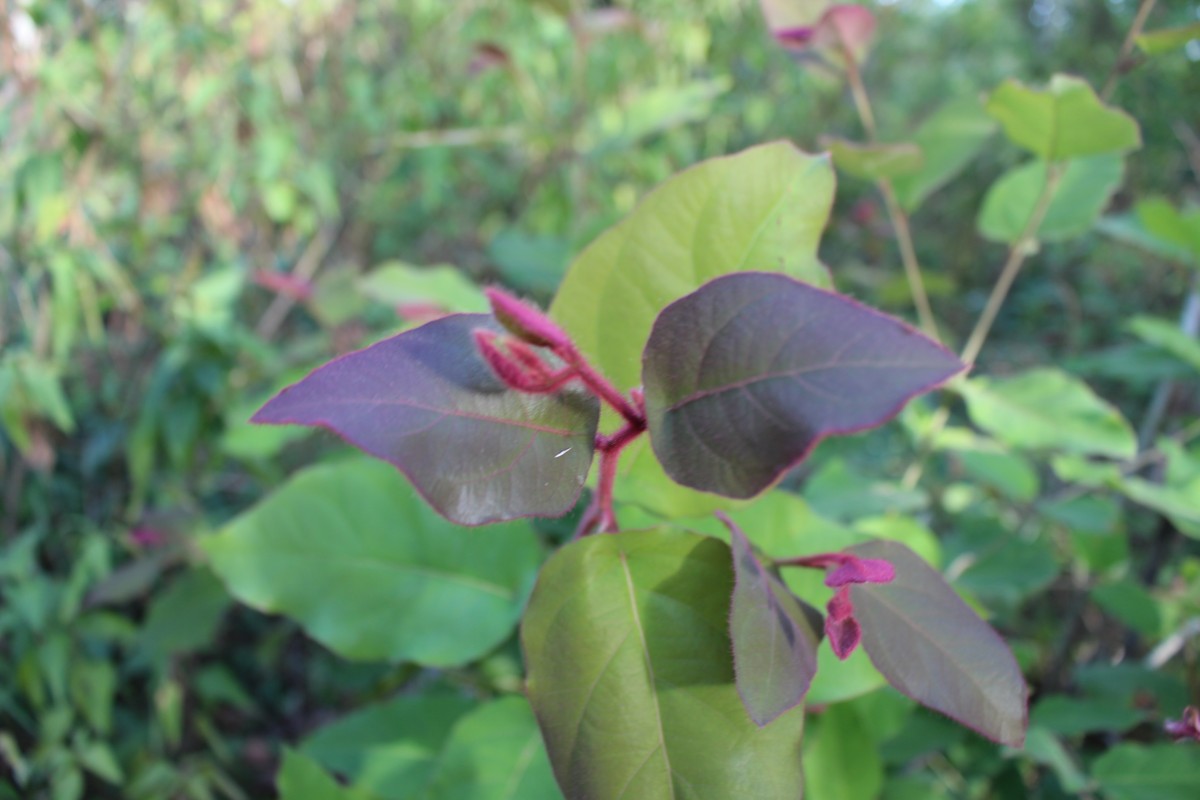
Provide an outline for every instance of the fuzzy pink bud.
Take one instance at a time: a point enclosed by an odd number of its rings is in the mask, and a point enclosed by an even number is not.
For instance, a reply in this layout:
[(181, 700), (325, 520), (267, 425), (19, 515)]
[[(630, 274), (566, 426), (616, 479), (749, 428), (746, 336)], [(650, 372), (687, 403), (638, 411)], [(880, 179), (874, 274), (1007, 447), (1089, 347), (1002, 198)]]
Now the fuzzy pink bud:
[(1164, 725), (1165, 732), (1175, 740), (1180, 741), (1188, 739), (1200, 742), (1200, 710), (1193, 706), (1189, 706), (1184, 709), (1181, 720), (1168, 720)]
[(840, 660), (844, 660), (850, 656), (861, 641), (861, 628), (853, 613), (853, 608), (848, 586), (843, 586), (836, 592), (827, 605), (828, 616), (825, 621), (825, 631), (830, 643), (831, 648)]
[(494, 316), (507, 330), (525, 342), (538, 346), (553, 348), (570, 346), (570, 339), (566, 333), (540, 310), (497, 288), (485, 288), (485, 294), (490, 302)]

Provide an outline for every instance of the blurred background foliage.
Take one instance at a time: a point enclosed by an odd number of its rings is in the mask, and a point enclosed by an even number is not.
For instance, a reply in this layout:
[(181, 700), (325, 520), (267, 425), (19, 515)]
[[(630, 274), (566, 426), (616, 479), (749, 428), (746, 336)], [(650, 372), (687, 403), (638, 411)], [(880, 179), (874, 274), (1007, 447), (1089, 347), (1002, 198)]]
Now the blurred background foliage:
[[(245, 419), (271, 392), (327, 358), (439, 312), (480, 309), (477, 284), (500, 281), (546, 303), (572, 257), (657, 183), (697, 161), (781, 137), (815, 151), (820, 134), (862, 136), (841, 82), (817, 69), (800, 69), (769, 39), (756, 2), (740, 0), (614, 2), (378, 0), (6, 0), (0, 27), (0, 755), (0, 798), (238, 798), (271, 796), (282, 751), (346, 709), (438, 680), (478, 698), (513, 689), (520, 673), (512, 642), (474, 666), (436, 675), (413, 666), (347, 663), (301, 635), (294, 623), (235, 606), (195, 545), (196, 537), (221, 525), (332, 443), (301, 431), (250, 428)], [(1086, 558), (1126, 568), (1105, 596), (1033, 595), (1078, 566), (1044, 538), (976, 567), (964, 585), (1002, 614), (1037, 688), (1102, 687), (1153, 694), (1171, 714), (1196, 695), (1194, 647), (1181, 674), (1142, 673), (1124, 682), (1094, 665), (1157, 641), (1200, 604), (1200, 559), (1183, 560), (1174, 583), (1140, 583), (1128, 540), (1153, 542), (1158, 518), (1099, 502), (1061, 510)], [(1131, 0), (896, 0), (877, 3), (879, 38), (865, 71), (884, 140), (903, 140), (948, 97), (981, 95), (1011, 76), (1035, 84), (1062, 70), (1103, 85), (1138, 5)], [(1133, 313), (1177, 314), (1189, 280), (1186, 270), (1094, 233), (1043, 250), (1008, 304), (982, 362), (991, 374), (1047, 363), (1066, 364), (1137, 420), (1160, 379), (1181, 374), (1177, 362), (1130, 336), (1123, 323)], [(1145, 146), (1130, 161), (1113, 213), (1150, 194), (1194, 201), (1199, 42), (1165, 56), (1124, 63), (1112, 101), (1140, 120)], [(1019, 159), (1013, 148), (993, 147), (914, 215), (915, 240), (943, 329), (963, 335), (980, 311), (1004, 249), (980, 242), (973, 221), (989, 183)], [(947, 797), (1024, 797), (1019, 778), (1047, 773), (1040, 797), (1073, 795), (1078, 769), (1056, 738), (1006, 772), (1003, 753), (921, 716), (883, 754), (891, 797), (927, 797), (912, 764), (926, 765)], [(843, 291), (902, 314), (909, 299), (884, 212), (870, 183), (843, 176), (821, 254)], [(838, 518), (839, 500), (860, 443), (823, 446), (808, 494), (819, 511)], [(983, 513), (948, 542), (949, 555), (992, 547), (995, 519)], [(1153, 28), (1196, 20), (1195, 2), (1161, 2)], [(1117, 623), (1063, 635), (1063, 618), (1091, 618), (1117, 608)], [(1094, 750), (1115, 740), (1067, 723), (1055, 730)], [(1169, 411), (1180, 419), (1197, 413), (1194, 383)], [(1153, 738), (1149, 717), (1123, 705), (1127, 726)], [(993, 478), (1001, 466), (982, 455), (965, 470)], [(857, 737), (862, 715), (841, 722)], [(548, 538), (570, 529), (542, 524)]]

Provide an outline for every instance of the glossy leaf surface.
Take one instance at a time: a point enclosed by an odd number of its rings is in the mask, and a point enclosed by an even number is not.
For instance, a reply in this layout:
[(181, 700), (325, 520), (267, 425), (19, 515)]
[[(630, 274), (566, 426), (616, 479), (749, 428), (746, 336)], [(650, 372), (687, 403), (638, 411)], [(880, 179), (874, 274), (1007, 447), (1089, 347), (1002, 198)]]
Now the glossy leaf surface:
[(924, 199), (950, 180), (970, 162), (996, 130), (996, 122), (987, 115), (980, 101), (971, 96), (947, 102), (919, 127), (912, 138), (922, 152), (923, 164), (917, 172), (898, 176), (892, 180), (898, 200), (906, 210), (911, 211), (918, 207)]
[(826, 435), (853, 432), (881, 424), (892, 417), (913, 395), (929, 390), (963, 368), (955, 356), (905, 324), (846, 298), (776, 274), (750, 273), (719, 278), (663, 310), (646, 345), (644, 379), (648, 425), (653, 448), (668, 475), (683, 485), (732, 497), (748, 498), (766, 489)]
[(999, 440), (1017, 448), (1039, 450), (1058, 450), (1063, 452), (1124, 458), (1131, 458), (1136, 450), (1136, 438), (1132, 429), (1116, 409), (1100, 398), (1081, 380), (1057, 369), (1043, 368), (1002, 379), (976, 378), (963, 382), (961, 389), (972, 421)]
[(856, 615), (862, 629), (862, 643), (873, 663), (897, 690), (998, 742), (1020, 747), (1027, 726), (1026, 687), (1014, 656), (998, 635), (969, 608), (943, 578), (908, 548), (897, 543), (880, 541), (853, 546), (847, 550), (862, 557), (885, 559), (895, 567), (896, 578), (889, 584), (858, 584), (850, 588)]
[(559, 784), (569, 800), (665, 799), (724, 800), (731, 797), (798, 798), (802, 790), (800, 747), (804, 716), (799, 708), (761, 729), (749, 717), (735, 687), (728, 624), (729, 599), (733, 588), (730, 549), (717, 539), (661, 530), (591, 536), (567, 545), (549, 560), (541, 573), (521, 628), (528, 669), (528, 694), (542, 730)]
[(452, 521), (472, 525), (526, 516), (558, 516), (570, 509), (578, 498), (591, 463), (594, 436), (599, 418), (599, 404), (592, 395), (569, 390), (552, 395), (522, 394), (508, 389), (480, 356), (471, 331), (482, 328), (502, 332), (497, 323), (486, 315), (456, 315), (437, 320), (326, 364), (268, 402), (252, 419), (257, 423), (313, 425), (329, 429), (363, 451), (390, 462), (403, 471), (432, 506)]
[[(1124, 169), (1120, 156), (1102, 155), (1070, 160), (1052, 193), (1046, 212), (1034, 235), (1041, 241), (1061, 241), (1085, 233), (1099, 217), (1122, 182)], [(979, 214), (978, 225), (981, 234), (989, 239), (1010, 244), (1017, 241), (1028, 225), (1048, 180), (1046, 162), (1034, 161), (1013, 169), (1001, 176), (989, 189)]]
[(309, 635), (348, 659), (408, 661), (434, 666), (463, 664), (485, 653), (505, 638), (516, 623), (542, 554), (530, 525), (518, 521), (475, 531), (456, 527), (433, 513), (392, 468), (377, 462), (359, 459), (317, 466), (300, 472), (266, 499), (234, 519), (219, 534), (203, 542), (214, 569), (237, 599), (261, 611), (286, 614), (299, 622)]
[(1081, 79), (1058, 73), (1043, 91), (1027, 87), (1014, 80), (1007, 81), (993, 92), (987, 101), (987, 112), (1001, 123), (1007, 136), (1015, 143), (1031, 151), (1043, 159), (1054, 161), (1100, 154), (1124, 152), (1139, 147), (1141, 143), (1140, 132), (1136, 121), (1123, 111), (1104, 105), (1090, 86)]
[(820, 614), (794, 596), (781, 581), (761, 564), (744, 533), (735, 524), (729, 523), (735, 581), (729, 623), (738, 690), (752, 719), (759, 725), (766, 725), (786, 711), (799, 705), (810, 687), (817, 668), (817, 647), (821, 622)]
[(913, 143), (864, 144), (831, 137), (822, 137), (820, 144), (830, 151), (837, 168), (851, 175), (868, 180), (876, 180), (914, 173), (920, 170), (924, 162), (924, 157), (920, 148)]

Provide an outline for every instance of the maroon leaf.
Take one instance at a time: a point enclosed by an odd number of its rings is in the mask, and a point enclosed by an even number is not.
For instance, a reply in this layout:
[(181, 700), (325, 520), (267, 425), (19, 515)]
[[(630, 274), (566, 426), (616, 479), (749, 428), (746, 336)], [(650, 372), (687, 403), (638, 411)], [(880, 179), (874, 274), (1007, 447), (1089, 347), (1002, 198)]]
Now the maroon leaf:
[(666, 307), (655, 321), (642, 361), (648, 426), (654, 451), (669, 476), (686, 486), (738, 498), (751, 497), (769, 487), (826, 435), (856, 432), (888, 421), (913, 395), (930, 390), (964, 368), (954, 355), (907, 325), (846, 298), (775, 273), (745, 272), (722, 276)]
[(743, 532), (723, 513), (717, 512), (730, 531), (735, 582), (731, 606), (730, 625), (737, 689), (750, 716), (761, 727), (802, 702), (817, 670), (816, 651), (819, 639), (820, 614), (793, 595), (782, 582), (759, 562)]
[(318, 425), (336, 433), (358, 448), (397, 466), (437, 511), (456, 523), (474, 525), (526, 516), (558, 516), (570, 509), (577, 500), (590, 465), (600, 405), (592, 395), (570, 390), (534, 395), (513, 391), (503, 384), (481, 356), (472, 332), (482, 329), (500, 333), (503, 329), (488, 315), (451, 315), (332, 361), (280, 393), (254, 415), (254, 423)]
[(1024, 680), (1012, 653), (997, 634), (970, 609), (936, 571), (905, 546), (895, 542), (877, 541), (853, 546), (847, 550), (865, 558), (883, 558), (895, 567), (895, 580), (887, 584), (860, 584), (849, 588), (865, 648), (872, 662), (894, 687), (911, 698), (999, 742), (1016, 747), (1023, 743), (1027, 724), (1027, 694)]

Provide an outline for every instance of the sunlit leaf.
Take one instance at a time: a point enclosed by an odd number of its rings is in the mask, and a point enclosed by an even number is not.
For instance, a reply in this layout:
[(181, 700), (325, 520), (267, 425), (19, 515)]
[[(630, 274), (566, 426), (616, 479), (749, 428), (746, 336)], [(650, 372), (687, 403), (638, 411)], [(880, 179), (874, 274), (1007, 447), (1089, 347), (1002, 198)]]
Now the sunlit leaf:
[(1007, 81), (993, 92), (987, 102), (987, 112), (1001, 123), (1007, 136), (1015, 143), (1031, 151), (1043, 159), (1054, 161), (1108, 153), (1118, 153), (1141, 147), (1141, 137), (1137, 122), (1123, 111), (1104, 105), (1085, 80), (1057, 73), (1044, 90), (1031, 89), (1014, 80)]
[(903, 545), (891, 542), (874, 542), (852, 546), (848, 551), (865, 558), (885, 559), (895, 567), (896, 578), (888, 584), (857, 584), (850, 589), (856, 616), (862, 628), (862, 643), (873, 663), (897, 690), (996, 741), (1019, 747), (1027, 727), (1026, 686), (1014, 657), (1001, 638), (968, 607), (938, 573)]
[[(1044, 217), (1034, 234), (1037, 239), (1045, 241), (1059, 241), (1085, 233), (1105, 209), (1112, 195), (1122, 183), (1124, 168), (1119, 156), (1102, 155), (1069, 160), (1053, 192)], [(989, 189), (978, 218), (978, 227), (983, 236), (992, 240), (1011, 244), (1018, 240), (1028, 225), (1046, 185), (1047, 169), (1045, 162), (1033, 161), (1013, 169), (1001, 176)]]
[(268, 402), (252, 419), (258, 423), (315, 425), (332, 430), (363, 451), (394, 464), (410, 478), (420, 493), (438, 511), (455, 522), (471, 525), (526, 516), (558, 516), (570, 509), (578, 497), (589, 469), (599, 412), (598, 403), (592, 395), (570, 390), (551, 395), (524, 394), (507, 389), (479, 354), (471, 331), (481, 328), (502, 332), (490, 316), (464, 314), (443, 318), (328, 363)]
[(620, 798), (722, 800), (734, 797), (799, 797), (802, 784), (799, 750), (804, 718), (803, 709), (793, 709), (762, 729), (750, 719), (735, 687), (728, 617), (733, 581), (729, 548), (718, 540), (687, 533), (660, 530), (591, 536), (564, 547), (543, 568), (522, 625), (522, 639), (528, 667), (528, 693), (546, 742), (558, 782), (568, 800), (616, 800)]
[(720, 277), (662, 311), (646, 345), (644, 380), (648, 425), (653, 448), (669, 476), (684, 485), (737, 498), (751, 497), (767, 488), (826, 436), (857, 431), (887, 422), (914, 395), (932, 388), (964, 368), (954, 355), (905, 324), (841, 296), (775, 273), (750, 273)]
[(1136, 452), (1136, 438), (1129, 424), (1114, 407), (1098, 397), (1084, 382), (1055, 368), (1040, 368), (1007, 378), (973, 378), (960, 384), (972, 421), (999, 440), (1019, 449), (1050, 450), (1079, 454), (1129, 458)]
[(411, 661), (434, 666), (460, 665), (487, 652), (509, 634), (516, 622), (541, 554), (535, 535), (527, 523), (515, 522), (477, 530), (462, 529), (435, 515), (390, 467), (370, 460), (358, 459), (305, 469), (257, 505), (235, 518), (217, 535), (203, 542), (213, 567), (237, 599), (259, 610), (286, 614), (300, 622), (308, 634), (345, 657), (364, 660)]
[(921, 169), (924, 159), (921, 148), (911, 143), (873, 144), (862, 144), (834, 137), (822, 137), (820, 144), (831, 152), (836, 167), (850, 175), (870, 180), (876, 180), (914, 173)]
[(1200, 21), (1185, 25), (1146, 32), (1139, 35), (1136, 40), (1138, 47), (1148, 55), (1156, 55), (1185, 47), (1189, 42), (1200, 39)]

